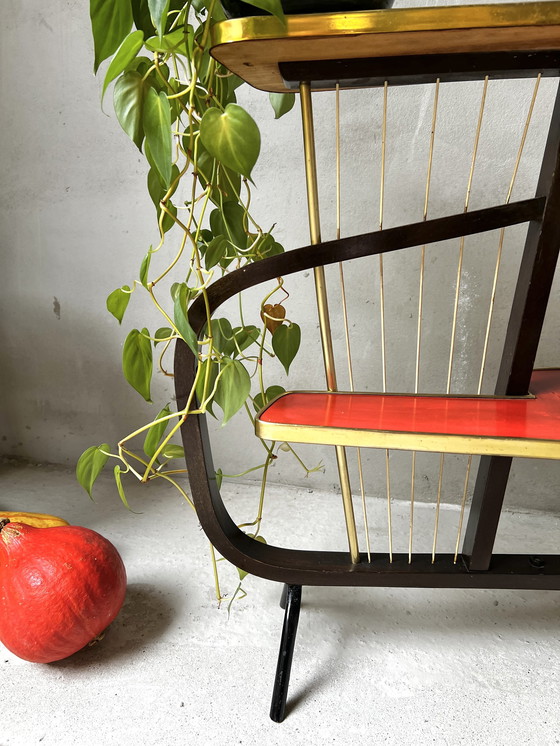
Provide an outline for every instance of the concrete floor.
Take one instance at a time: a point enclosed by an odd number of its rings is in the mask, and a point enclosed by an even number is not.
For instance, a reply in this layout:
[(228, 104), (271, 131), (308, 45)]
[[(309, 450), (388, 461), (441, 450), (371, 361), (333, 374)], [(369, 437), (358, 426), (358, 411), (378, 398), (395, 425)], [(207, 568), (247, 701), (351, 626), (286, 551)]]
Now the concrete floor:
[[(415, 745), (433, 744), (546, 745), (560, 743), (560, 595), (553, 592), (374, 590), (306, 588), (293, 668), (288, 719), (279, 726), (267, 718), (282, 617), (278, 604), (280, 587), (257, 578), (246, 578), (247, 598), (235, 603), (230, 616), (215, 604), (206, 541), (188, 508), (166, 487), (133, 485), (128, 495), (137, 516), (123, 509), (108, 479), (96, 488), (96, 503), (91, 503), (68, 472), (52, 467), (4, 465), (0, 470), (0, 508), (53, 512), (103, 533), (119, 548), (128, 570), (129, 589), (124, 608), (100, 643), (56, 664), (39, 665), (23, 662), (0, 646), (1, 686), (0, 746), (37, 744), (99, 746), (202, 744), (290, 744)], [(340, 508), (336, 499), (321, 492), (270, 490), (268, 521), (262, 530), (270, 541), (283, 516), (299, 511), (304, 518), (290, 528), (292, 544), (309, 533), (318, 545)], [(558, 551), (560, 516), (516, 513), (503, 516), (499, 548), (521, 550), (516, 542), (522, 538), (542, 551)], [(228, 486), (230, 500), (245, 517), (255, 511), (255, 487)], [(235, 590), (237, 575), (222, 564), (224, 590)], [(405, 521), (407, 505), (394, 505), (394, 522)], [(456, 520), (457, 510), (444, 508), (442, 520)], [(419, 525), (429, 508), (419, 507)], [(310, 531), (309, 516), (319, 517)]]

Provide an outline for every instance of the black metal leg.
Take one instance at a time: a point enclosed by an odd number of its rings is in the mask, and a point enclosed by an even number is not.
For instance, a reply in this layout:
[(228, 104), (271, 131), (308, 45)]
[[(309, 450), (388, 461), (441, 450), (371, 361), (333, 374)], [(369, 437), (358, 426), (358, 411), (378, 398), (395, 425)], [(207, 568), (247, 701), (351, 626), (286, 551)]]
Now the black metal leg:
[(285, 716), (285, 710), (294, 649), (300, 611), (302, 586), (296, 585), (285, 585), (282, 600), (285, 595), (285, 614), (273, 693), (270, 712), (271, 719), (276, 722), (282, 722)]
[(288, 585), (284, 583), (281, 596), (279, 604), (281, 609), (285, 610), (286, 609), (287, 601), (288, 589)]

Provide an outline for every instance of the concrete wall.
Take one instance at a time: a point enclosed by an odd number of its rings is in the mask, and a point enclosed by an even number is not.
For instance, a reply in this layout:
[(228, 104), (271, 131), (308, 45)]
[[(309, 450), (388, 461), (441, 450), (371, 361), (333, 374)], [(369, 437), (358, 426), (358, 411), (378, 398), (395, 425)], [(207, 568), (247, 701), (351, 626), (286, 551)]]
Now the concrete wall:
[[(145, 191), (146, 164), (120, 129), (112, 113), (109, 95), (103, 114), (99, 104), (101, 82), (92, 75), (92, 48), (86, 2), (59, 0), (40, 6), (32, 0), (4, 0), (0, 44), (0, 76), (2, 149), (0, 247), (2, 364), (0, 368), (0, 454), (72, 465), (87, 446), (105, 441), (112, 443), (153, 417), (154, 411), (125, 383), (120, 372), (121, 345), (130, 327), (162, 325), (140, 293), (134, 294), (121, 329), (104, 308), (109, 291), (133, 281), (146, 250), (157, 238), (152, 205)], [(275, 123), (266, 94), (248, 89), (239, 95), (250, 106), (263, 132), (263, 153), (256, 172), (255, 210), (263, 224), (277, 223), (277, 238), (289, 249), (308, 243), (298, 108)], [(433, 90), (390, 91), (384, 227), (421, 219)], [(357, 91), (343, 95), (343, 236), (374, 229), (378, 218), (381, 91)], [(470, 207), (477, 208), (505, 199), (532, 87), (531, 82), (491, 83)], [(459, 212), (463, 207), (481, 84), (442, 87), (429, 216)], [(409, 360), (416, 327), (418, 250), (386, 259), (388, 367), (388, 389), (411, 390), (415, 373)], [(478, 363), (486, 313), (478, 294), (490, 285), (499, 236), (468, 240), (463, 277), (464, 297), (461, 303), (453, 391), (471, 391), (477, 382), (465, 372)], [(441, 390), (445, 383), (450, 317), (443, 304), (453, 294), (458, 242), (429, 249), (426, 293), (434, 303), (426, 309), (421, 384), (426, 390)], [(349, 274), (351, 324), (369, 320), (352, 345), (370, 361), (356, 363), (356, 389), (380, 389), (378, 265), (364, 259)], [(303, 347), (289, 382), (290, 388), (321, 386), (321, 369), (311, 276), (290, 278), (288, 312), (303, 328)], [(518, 507), (557, 508), (558, 464), (529, 461), (516, 463), (508, 499)], [(334, 237), (335, 220), (333, 96), (322, 94), (316, 100), (324, 239)], [(233, 474), (263, 460), (247, 424), (239, 417), (226, 428), (215, 428), (216, 465)], [(554, 82), (544, 81), (513, 198), (531, 194), (545, 133), (546, 117), (554, 97)], [(560, 364), (558, 281), (537, 360), (540, 366)], [(491, 384), (516, 266), (501, 273), (487, 386)], [(310, 477), (309, 484), (338, 490), (338, 479), (329, 449), (306, 447), (300, 452), (310, 467), (322, 461), (325, 470)], [(418, 498), (432, 499), (439, 457), (423, 455), (418, 458)], [(458, 500), (462, 491), (465, 458), (448, 457), (445, 480), (445, 499)], [(410, 454), (392, 455), (393, 495), (405, 498), (409, 495)], [(305, 484), (305, 476), (289, 453), (272, 470), (273, 481)], [(375, 452), (363, 456), (373, 495), (384, 491), (384, 460)], [(518, 228), (506, 232), (507, 255), (518, 259), (524, 236)], [(173, 398), (169, 380), (160, 375), (154, 389), (154, 399), (163, 404)], [(258, 316), (259, 296), (247, 294), (247, 317)], [(343, 346), (343, 327), (334, 322), (335, 339)], [(280, 365), (274, 382), (285, 382)], [(341, 359), (341, 385), (348, 384)]]

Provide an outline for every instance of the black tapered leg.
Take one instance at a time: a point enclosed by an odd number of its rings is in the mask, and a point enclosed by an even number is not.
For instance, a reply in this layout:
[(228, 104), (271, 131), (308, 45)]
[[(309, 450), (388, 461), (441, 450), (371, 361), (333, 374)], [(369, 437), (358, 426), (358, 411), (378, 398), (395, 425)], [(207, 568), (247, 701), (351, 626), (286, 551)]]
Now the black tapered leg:
[(286, 609), (287, 601), (288, 589), (288, 585), (284, 583), (281, 596), (279, 604), (281, 609), (285, 610)]
[(283, 722), (285, 715), (285, 710), (295, 642), (300, 611), (302, 586), (296, 585), (285, 585), (282, 597), (281, 606), (285, 596), (285, 614), (274, 686), (270, 712), (271, 719), (276, 722)]

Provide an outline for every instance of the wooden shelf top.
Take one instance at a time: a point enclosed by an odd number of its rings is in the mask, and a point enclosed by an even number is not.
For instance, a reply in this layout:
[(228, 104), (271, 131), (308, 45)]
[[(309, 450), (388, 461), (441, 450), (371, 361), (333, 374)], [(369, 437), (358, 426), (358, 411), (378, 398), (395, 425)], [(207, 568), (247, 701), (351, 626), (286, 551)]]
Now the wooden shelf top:
[(560, 50), (560, 1), (536, 2), (391, 9), (362, 12), (296, 15), (287, 16), (285, 26), (273, 16), (256, 16), (227, 20), (215, 25), (212, 34), (212, 56), (255, 88), (275, 92), (291, 90), (284, 80), (279, 68), (280, 63), (331, 60), (344, 60), (417, 55), (454, 54), (478, 52), (500, 52)]

